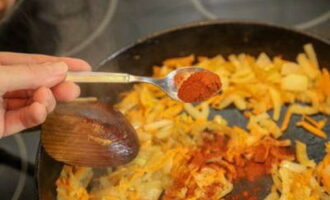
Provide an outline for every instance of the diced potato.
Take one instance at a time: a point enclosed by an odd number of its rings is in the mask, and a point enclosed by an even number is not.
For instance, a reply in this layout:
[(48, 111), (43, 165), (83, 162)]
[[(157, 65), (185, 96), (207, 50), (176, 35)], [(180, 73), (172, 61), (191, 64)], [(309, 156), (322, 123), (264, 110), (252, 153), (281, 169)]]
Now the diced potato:
[(266, 200), (279, 200), (280, 198), (280, 197), (276, 191), (273, 191), (268, 195), (267, 196), (265, 199)]
[(271, 60), (268, 56), (267, 54), (263, 53), (261, 53), (257, 59), (256, 63), (258, 67), (266, 69), (268, 69), (274, 66), (273, 65), (273, 64)]
[(274, 138), (278, 138), (282, 135), (282, 131), (281, 130), (277, 125), (275, 122), (270, 119), (268, 119), (260, 121), (260, 125), (264, 127), (265, 128), (270, 131), (270, 132)]
[(195, 119), (206, 119), (207, 116), (205, 115), (208, 115), (208, 111), (204, 109), (204, 112), (201, 112), (197, 109), (191, 104), (189, 103), (185, 103), (184, 106), (185, 111), (191, 116)]
[(282, 89), (290, 91), (303, 91), (307, 90), (308, 86), (308, 79), (306, 76), (298, 74), (292, 74), (288, 75), (283, 78), (282, 79), (282, 83), (281, 85)]
[(271, 87), (269, 89), (271, 100), (272, 98), (273, 108), (274, 109), (273, 118), (276, 122), (277, 121), (279, 120), (281, 111), (282, 103), (281, 96), (279, 92), (275, 89)]
[(313, 63), (315, 68), (318, 69), (319, 69), (319, 65), (318, 60), (314, 49), (312, 45), (313, 44), (306, 44), (305, 46), (304, 44), (304, 49), (308, 57), (312, 62)]
[(302, 114), (308, 115), (312, 115), (317, 113), (318, 111), (318, 109), (310, 106), (305, 106), (297, 104), (292, 104), (289, 108), (291, 112), (295, 114), (299, 114), (304, 115)]
[(214, 121), (221, 125), (227, 126), (228, 124), (228, 122), (220, 115), (215, 115), (214, 117)]
[(281, 163), (281, 167), (285, 169), (288, 169), (295, 172), (299, 173), (304, 171), (305, 169), (306, 171), (306, 167), (297, 163), (296, 163), (289, 161), (284, 161)]
[(297, 58), (297, 60), (299, 64), (302, 68), (303, 70), (305, 75), (311, 79), (315, 79), (318, 75), (320, 73), (319, 70), (316, 69), (316, 67), (314, 67), (312, 62), (307, 58), (305, 54), (299, 54)]
[(301, 72), (302, 68), (297, 64), (292, 62), (290, 62), (283, 64), (283, 65), (281, 69), (281, 74), (284, 75), (295, 74), (299, 74)]
[(234, 99), (234, 103), (236, 107), (240, 110), (245, 110), (247, 108), (247, 104), (243, 97), (241, 97), (237, 95), (235, 95)]
[(235, 66), (236, 71), (239, 71), (242, 67), (242, 66), (236, 55), (230, 55), (228, 58), (231, 63)]
[(328, 142), (325, 144), (325, 148), (326, 152), (330, 154), (330, 142)]
[(201, 116), (202, 114), (201, 118), (204, 119), (208, 119), (209, 113), (210, 113), (210, 109), (209, 105), (205, 102), (201, 103)]
[(169, 120), (163, 120), (155, 122), (145, 125), (144, 128), (147, 131), (156, 130), (162, 128), (166, 126), (169, 126), (173, 124), (173, 121)]
[(303, 143), (299, 141), (296, 141), (296, 152), (297, 160), (303, 165), (307, 167), (315, 167), (316, 165), (316, 163), (312, 160), (309, 159), (307, 153), (306, 144)]

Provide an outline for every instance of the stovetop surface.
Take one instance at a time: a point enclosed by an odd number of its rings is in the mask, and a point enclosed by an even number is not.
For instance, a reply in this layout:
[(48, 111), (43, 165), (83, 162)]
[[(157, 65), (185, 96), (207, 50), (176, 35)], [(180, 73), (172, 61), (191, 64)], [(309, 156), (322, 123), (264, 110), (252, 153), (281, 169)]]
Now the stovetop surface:
[[(58, 0), (54, 1), (48, 0), (23, 0), (17, 11), (7, 22), (0, 25), (0, 51), (15, 51), (80, 57), (91, 63), (95, 70), (101, 61), (117, 50), (133, 42), (144, 35), (167, 28), (197, 21), (214, 19), (223, 20), (231, 19), (261, 21), (303, 30), (330, 40), (330, 0), (210, 0), (69, 0)], [(35, 198), (35, 183), (33, 177), (33, 167), (39, 141), (39, 131), (35, 131), (0, 139), (0, 200), (8, 200), (23, 200)]]

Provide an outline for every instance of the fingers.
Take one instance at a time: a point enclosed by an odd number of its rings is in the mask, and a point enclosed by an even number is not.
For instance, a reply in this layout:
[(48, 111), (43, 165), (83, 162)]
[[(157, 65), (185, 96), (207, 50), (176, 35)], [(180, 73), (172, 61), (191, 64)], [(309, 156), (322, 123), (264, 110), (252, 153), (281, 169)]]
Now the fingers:
[(41, 64), (47, 62), (63, 62), (67, 64), (70, 71), (87, 71), (91, 70), (91, 66), (86, 62), (80, 59), (75, 58), (59, 57), (43, 55), (35, 54), (12, 53), (8, 52), (1, 52), (0, 55), (0, 64), (3, 65), (21, 65), (26, 64), (30, 65), (37, 64)]
[(54, 96), (51, 90), (47, 88), (38, 88), (30, 97), (26, 98), (10, 98), (4, 99), (5, 103), (4, 106), (6, 110), (13, 110), (21, 108), (29, 105), (33, 102), (36, 101), (46, 106), (48, 112), (50, 112), (54, 110), (56, 103), (55, 97)]
[(33, 96), (32, 101), (34, 102), (38, 102), (43, 105), (44, 105), (48, 113), (52, 112), (55, 108), (56, 104), (56, 101), (54, 96), (52, 92), (49, 88), (42, 87), (37, 90), (36, 91)]
[(46, 106), (38, 102), (35, 102), (29, 106), (22, 108), (18, 110), (14, 110), (6, 112), (4, 116), (4, 131), (2, 136), (7, 136), (21, 131), (25, 129), (33, 127), (40, 124), (44, 122), (47, 116), (47, 111)]
[(6, 98), (28, 98), (32, 96), (33, 96), (34, 90), (18, 90), (14, 91), (6, 92), (3, 97)]
[[(10, 110), (5, 113), (4, 132), (4, 136), (6, 136), (20, 131), (40, 124), (44, 122), (47, 116), (47, 114), (53, 111), (56, 105), (56, 101), (50, 89), (43, 87), (36, 90), (32, 98), (33, 104), (14, 110)], [(16, 103), (9, 106), (13, 107), (17, 106), (21, 106), (18, 104), (23, 104), (23, 101), (12, 101)]]
[(80, 90), (79, 86), (74, 83), (70, 82), (63, 82), (53, 88), (52, 89), (54, 95), (56, 99), (56, 100), (61, 101), (71, 101), (78, 97), (80, 94)]
[(4, 108), (7, 110), (13, 110), (21, 108), (30, 104), (31, 103), (31, 99), (29, 98), (26, 99), (22, 98), (15, 98), (11, 99), (5, 99)]
[[(66, 81), (58, 84), (51, 89), (57, 101), (71, 101), (78, 97), (80, 94), (80, 88), (77, 84), (70, 82)], [(30, 99), (33, 95), (35, 91), (33, 90), (16, 90), (18, 91), (9, 92), (5, 93), (3, 97), (4, 97), (6, 101), (7, 109), (16, 109), (16, 108), (24, 106), (27, 101), (28, 103), (27, 99)]]
[(56, 99), (60, 101), (69, 101), (79, 96), (80, 90), (76, 84), (68, 82), (63, 82), (67, 71), (84, 71), (91, 70), (90, 65), (84, 61), (80, 59), (61, 57), (57, 57), (34, 54), (24, 54), (18, 53), (0, 52), (0, 137), (12, 134), (20, 131), (24, 129), (33, 127), (44, 122), (48, 113), (54, 110), (56, 103)]
[(64, 80), (66, 73), (68, 69), (67, 65), (62, 62), (60, 63), (53, 63), (37, 64), (25, 66), (4, 66), (0, 67), (0, 83), (1, 87), (0, 89), (0, 93), (4, 94), (8, 91), (11, 91), (27, 89), (36, 89), (43, 86), (46, 87), (52, 87)]
[(85, 61), (80, 59), (72, 58), (61, 57), (60, 59), (59, 57), (60, 61), (61, 61), (65, 62), (68, 66), (70, 71), (89, 71), (91, 70), (91, 66)]

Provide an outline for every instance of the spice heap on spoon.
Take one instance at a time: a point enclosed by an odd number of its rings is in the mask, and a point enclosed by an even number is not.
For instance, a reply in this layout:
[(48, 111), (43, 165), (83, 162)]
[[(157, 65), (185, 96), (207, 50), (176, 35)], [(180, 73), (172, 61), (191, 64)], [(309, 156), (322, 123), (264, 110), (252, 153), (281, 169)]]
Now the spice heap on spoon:
[(175, 100), (181, 101), (189, 103), (198, 102), (204, 101), (211, 97), (215, 95), (220, 91), (221, 87), (221, 83), (220, 79), (218, 75), (205, 69), (196, 67), (184, 67), (173, 71), (164, 78), (157, 79), (148, 77), (138, 76), (122, 73), (94, 72), (76, 72), (68, 73), (66, 80), (75, 82), (90, 83), (122, 83), (143, 82), (152, 84), (158, 87), (164, 91), (168, 95)]
[(200, 102), (206, 100), (211, 97), (217, 94), (221, 88), (222, 84), (218, 75), (212, 72), (199, 68), (183, 68), (175, 71), (176, 73), (174, 77), (174, 83), (178, 89), (177, 94), (178, 98), (187, 103)]

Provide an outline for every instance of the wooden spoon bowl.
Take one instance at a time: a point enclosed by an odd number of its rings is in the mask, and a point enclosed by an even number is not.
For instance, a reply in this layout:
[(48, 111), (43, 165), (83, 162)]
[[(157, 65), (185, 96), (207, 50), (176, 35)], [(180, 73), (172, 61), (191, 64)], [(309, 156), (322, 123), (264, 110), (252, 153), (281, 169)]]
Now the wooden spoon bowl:
[(98, 102), (72, 102), (58, 105), (53, 113), (48, 116), (46, 121), (42, 127), (41, 141), (47, 153), (56, 160), (69, 164), (77, 166), (100, 167), (113, 167), (127, 163), (136, 157), (139, 149), (138, 139), (135, 130), (122, 114), (114, 109), (111, 105), (105, 104)]

